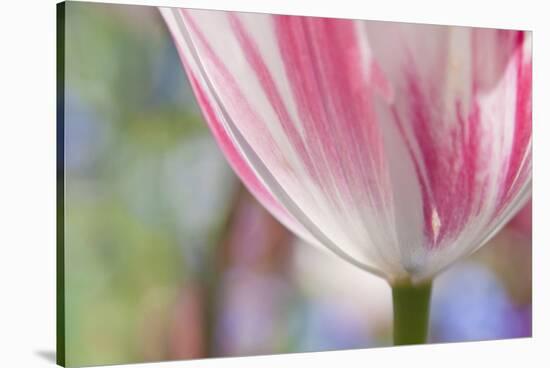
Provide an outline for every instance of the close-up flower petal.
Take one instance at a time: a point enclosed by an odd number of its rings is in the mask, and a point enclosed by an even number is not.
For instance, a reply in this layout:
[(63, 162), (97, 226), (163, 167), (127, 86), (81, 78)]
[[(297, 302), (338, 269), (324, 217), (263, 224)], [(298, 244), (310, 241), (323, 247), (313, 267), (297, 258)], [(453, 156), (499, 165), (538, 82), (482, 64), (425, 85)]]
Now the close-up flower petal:
[(531, 166), (531, 38), (530, 32), (429, 25), (161, 8), (207, 122), (227, 159), (246, 186), (273, 215), (305, 241), (326, 247), (352, 264), (392, 281), (403, 279), (426, 280), (484, 244), (530, 198)]

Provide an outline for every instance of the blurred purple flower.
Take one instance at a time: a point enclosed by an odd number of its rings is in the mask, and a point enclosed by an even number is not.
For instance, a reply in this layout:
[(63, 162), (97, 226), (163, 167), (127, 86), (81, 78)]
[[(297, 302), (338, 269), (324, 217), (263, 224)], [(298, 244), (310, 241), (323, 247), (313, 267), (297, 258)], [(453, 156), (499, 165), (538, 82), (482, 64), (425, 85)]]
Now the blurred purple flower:
[(480, 263), (468, 262), (455, 267), (439, 277), (435, 284), (432, 306), (432, 342), (450, 342), (512, 338), (530, 336), (531, 327), (530, 312), (530, 305), (522, 306), (515, 305), (509, 296), (504, 286), (494, 273)]

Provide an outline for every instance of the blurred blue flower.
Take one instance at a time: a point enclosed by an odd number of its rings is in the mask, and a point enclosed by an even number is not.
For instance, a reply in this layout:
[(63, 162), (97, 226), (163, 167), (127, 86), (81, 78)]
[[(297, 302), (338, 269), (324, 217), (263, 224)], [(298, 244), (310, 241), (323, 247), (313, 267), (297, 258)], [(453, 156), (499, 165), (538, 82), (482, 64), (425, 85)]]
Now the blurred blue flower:
[(90, 170), (105, 147), (108, 139), (108, 133), (106, 124), (102, 124), (92, 107), (87, 105), (84, 100), (71, 90), (67, 90), (65, 94), (65, 109), (64, 113), (65, 121), (65, 135), (64, 139), (65, 151), (65, 165), (68, 170), (84, 173)]
[(434, 286), (431, 321), (432, 325), (431, 337), (433, 342), (450, 342), (480, 340), (501, 339), (527, 336), (526, 322), (530, 325), (530, 318), (521, 309), (514, 305), (502, 283), (495, 274), (482, 264), (473, 262), (468, 262), (457, 266), (440, 276)]
[(345, 349), (363, 348), (372, 346), (371, 339), (368, 333), (368, 327), (365, 323), (365, 316), (351, 305), (338, 302), (338, 301), (318, 300), (307, 303), (305, 309), (302, 309), (300, 316), (302, 329), (297, 351), (315, 351)]
[(153, 78), (149, 103), (153, 106), (166, 106), (167, 104), (185, 106), (188, 110), (198, 114), (199, 110), (194, 99), (191, 89), (187, 87), (189, 83), (185, 74), (182, 70), (181, 63), (176, 50), (170, 42), (166, 42), (161, 53), (160, 51), (152, 66), (151, 74)]

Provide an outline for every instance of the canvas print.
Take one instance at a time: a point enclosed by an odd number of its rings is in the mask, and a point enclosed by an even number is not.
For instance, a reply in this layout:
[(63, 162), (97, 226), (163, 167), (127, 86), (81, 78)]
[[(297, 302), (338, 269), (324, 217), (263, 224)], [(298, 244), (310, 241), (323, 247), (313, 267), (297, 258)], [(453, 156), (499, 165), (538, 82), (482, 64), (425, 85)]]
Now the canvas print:
[(532, 176), (531, 59), (532, 35), (529, 31), (142, 6), (65, 2), (58, 5), (58, 136), (57, 359), (59, 365), (82, 366), (347, 349), (531, 337), (531, 181)]

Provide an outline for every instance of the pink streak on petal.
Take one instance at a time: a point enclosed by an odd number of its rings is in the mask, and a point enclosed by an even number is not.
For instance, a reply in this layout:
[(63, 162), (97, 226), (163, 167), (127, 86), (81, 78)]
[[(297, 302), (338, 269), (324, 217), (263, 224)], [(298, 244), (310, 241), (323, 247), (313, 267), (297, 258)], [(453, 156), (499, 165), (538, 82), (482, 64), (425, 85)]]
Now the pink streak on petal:
[[(482, 145), (487, 146), (490, 142), (485, 141), (480, 130), (481, 124), (479, 107), (475, 99), (467, 109), (468, 113), (467, 117), (462, 116), (462, 101), (456, 100), (455, 117), (438, 110), (438, 103), (428, 96), (427, 91), (431, 87), (423, 85), (412, 62), (406, 70), (407, 89), (406, 96), (410, 113), (408, 117), (421, 153), (420, 158), (426, 169), (427, 181), (423, 178), (419, 170), (419, 162), (415, 163), (422, 190), (425, 233), (428, 240), (428, 248), (437, 248), (445, 238), (456, 236), (462, 230), (469, 220), (481, 210), (481, 203), (473, 207), (475, 197), (484, 196), (487, 183), (486, 178), (480, 181), (477, 177), (484, 164), (483, 160)], [(516, 122), (516, 131), (507, 178), (502, 185), (505, 195), (495, 214), (497, 217), (501, 209), (520, 187), (512, 185), (518, 175), (518, 170), (524, 159), (531, 135), (530, 107), (525, 107), (530, 100), (530, 76), (521, 75), (518, 71), (518, 88)], [(451, 119), (454, 129), (448, 135), (442, 142), (437, 127), (446, 125), (446, 119)], [(440, 224), (435, 232), (432, 215), (436, 211)], [(471, 91), (481, 88), (474, 79)], [(485, 84), (484, 88), (495, 86)], [(520, 185), (525, 180), (519, 180)]]
[[(313, 156), (322, 158), (320, 164), (322, 173), (330, 173), (336, 181), (338, 191), (348, 203), (369, 203), (381, 207), (381, 202), (371, 203), (382, 198), (380, 191), (380, 176), (383, 171), (382, 146), (381, 136), (377, 125), (372, 101), (374, 88), (371, 77), (367, 73), (374, 68), (369, 68), (369, 61), (362, 57), (354, 23), (349, 21), (333, 19), (278, 16), (274, 18), (277, 36), (287, 76), (289, 80), (306, 136), (306, 145), (311, 151)], [(392, 91), (379, 73), (375, 78), (375, 82), (384, 95), (390, 96)]]
[(379, 93), (388, 104), (392, 104), (394, 99), (394, 91), (391, 84), (387, 78), (385, 77), (384, 73), (377, 62), (373, 59), (371, 66), (370, 74), (371, 76), (370, 81), (375, 89), (377, 93)]
[(530, 61), (523, 63), (523, 54), (521, 50), (521, 46), (524, 36), (521, 32), (518, 37), (520, 47), (516, 57), (517, 69), (516, 108), (514, 139), (509, 162), (507, 174), (503, 184), (503, 194), (501, 198), (500, 207), (503, 207), (516, 193), (519, 188), (518, 182), (523, 183), (523, 177), (528, 173), (522, 167), (523, 160), (531, 161), (531, 154), (529, 151), (532, 133), (531, 102), (532, 80), (532, 66)]
[(279, 121), (284, 131), (303, 162), (309, 175), (313, 178), (315, 182), (319, 183), (319, 179), (312, 160), (296, 127), (296, 123), (292, 120), (270, 72), (252, 38), (245, 29), (238, 17), (233, 13), (229, 13), (228, 16), (233, 30), (241, 46), (247, 60), (255, 71), (256, 75), (277, 115)]
[[(473, 196), (476, 191), (483, 191), (483, 185), (476, 184), (475, 178), (479, 164), (479, 125), (479, 110), (475, 103), (470, 108), (470, 114), (466, 117), (461, 116), (461, 102), (457, 101), (455, 105), (455, 114), (448, 116), (443, 113), (434, 113), (434, 102), (421, 87), (421, 82), (417, 77), (414, 66), (410, 66), (407, 76), (407, 96), (410, 112), (409, 121), (420, 150), (420, 158), (426, 170), (426, 178), (423, 177), (419, 168), (420, 164), (413, 154), (415, 166), (422, 190), (423, 202), (424, 229), (429, 249), (437, 248), (441, 242), (449, 236), (457, 234), (463, 227), (472, 213)], [(446, 125), (445, 119), (453, 119), (456, 123), (456, 129), (452, 131), (443, 143), (440, 139), (436, 127)], [(437, 216), (438, 225), (434, 227), (434, 212)]]
[[(330, 173), (339, 181), (344, 181), (343, 166), (336, 148), (331, 140), (332, 130), (324, 114), (325, 106), (320, 95), (322, 91), (315, 75), (315, 71), (310, 59), (310, 51), (306, 46), (307, 42), (304, 38), (304, 34), (297, 29), (301, 24), (300, 18), (280, 16), (274, 19), (277, 37), (286, 73), (289, 79), (305, 134), (306, 144), (312, 155), (319, 159), (317, 163), (321, 172)], [(348, 189), (347, 198), (351, 197)], [(326, 185), (334, 190), (331, 184)], [(334, 170), (328, 170), (331, 165)]]

